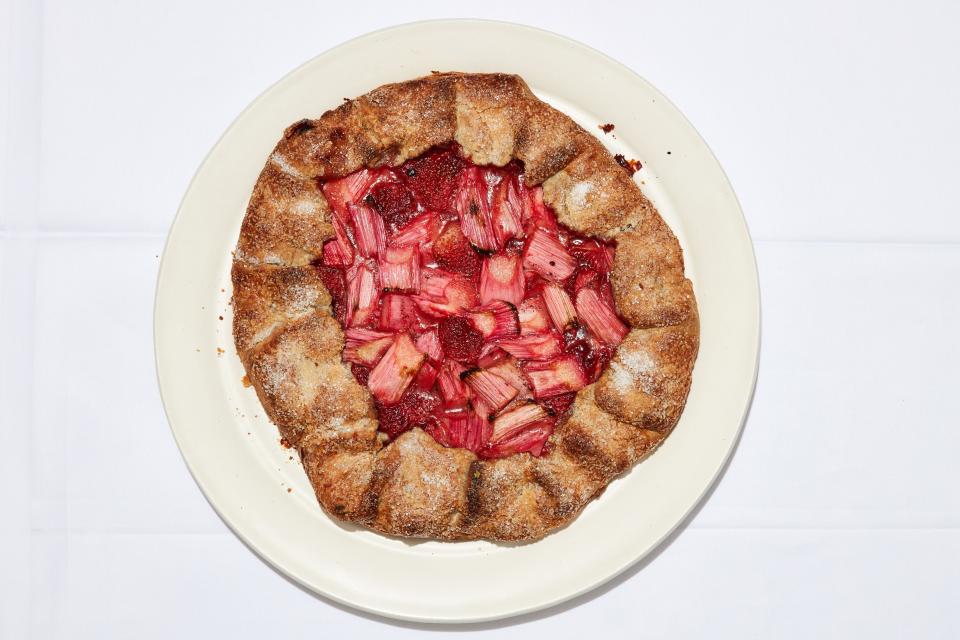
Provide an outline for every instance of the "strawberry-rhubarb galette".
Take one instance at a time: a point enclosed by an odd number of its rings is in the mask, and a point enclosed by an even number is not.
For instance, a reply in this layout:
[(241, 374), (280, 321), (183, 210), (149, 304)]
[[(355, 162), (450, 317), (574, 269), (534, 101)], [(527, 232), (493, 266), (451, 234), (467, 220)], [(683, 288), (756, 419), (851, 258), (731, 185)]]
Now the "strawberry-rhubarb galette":
[(695, 300), (676, 238), (630, 176), (599, 142), (561, 112), (539, 101), (518, 76), (444, 73), (378, 88), (319, 117), (290, 125), (259, 176), (242, 226), (233, 264), (235, 344), (260, 401), (288, 444), (297, 449), (321, 505), (335, 517), (393, 535), (447, 539), (533, 540), (568, 522), (614, 478), (655, 449), (675, 425), (685, 403), (698, 346), (699, 326)]

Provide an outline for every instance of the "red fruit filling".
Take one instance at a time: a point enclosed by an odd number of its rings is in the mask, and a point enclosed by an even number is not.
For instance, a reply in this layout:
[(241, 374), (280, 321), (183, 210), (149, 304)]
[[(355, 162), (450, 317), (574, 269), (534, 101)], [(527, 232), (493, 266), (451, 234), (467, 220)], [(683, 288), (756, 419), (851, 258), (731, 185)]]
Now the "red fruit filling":
[(541, 456), (557, 423), (566, 417), (577, 391), (597, 380), (629, 329), (615, 310), (609, 279), (615, 245), (578, 234), (558, 223), (554, 213), (543, 201), (541, 188), (524, 186), (522, 166), (515, 162), (501, 168), (475, 166), (454, 146), (435, 149), (396, 168), (365, 170), (321, 184), (333, 211), (334, 238), (328, 241), (315, 265), (333, 300), (333, 311), (345, 328), (344, 358), (360, 383), (369, 387), (377, 408), (380, 431), (392, 439), (415, 427), (422, 428), (444, 446), (470, 449), (486, 459), (524, 452)]

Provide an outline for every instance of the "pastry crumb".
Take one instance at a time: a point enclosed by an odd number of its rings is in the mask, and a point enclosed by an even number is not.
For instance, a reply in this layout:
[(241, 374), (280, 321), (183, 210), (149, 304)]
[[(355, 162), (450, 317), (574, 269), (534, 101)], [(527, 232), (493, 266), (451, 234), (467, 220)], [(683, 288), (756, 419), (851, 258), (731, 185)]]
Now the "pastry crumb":
[(604, 134), (609, 133), (614, 130), (615, 126), (614, 124), (610, 123), (607, 123), (599, 125), (599, 127), (603, 132)]
[(639, 160), (633, 159), (626, 159), (623, 154), (616, 154), (614, 157), (618, 164), (626, 170), (631, 176), (642, 168), (642, 165)]
[(249, 377), (245, 374), (241, 379), (242, 385), (246, 388), (250, 388), (251, 384)]

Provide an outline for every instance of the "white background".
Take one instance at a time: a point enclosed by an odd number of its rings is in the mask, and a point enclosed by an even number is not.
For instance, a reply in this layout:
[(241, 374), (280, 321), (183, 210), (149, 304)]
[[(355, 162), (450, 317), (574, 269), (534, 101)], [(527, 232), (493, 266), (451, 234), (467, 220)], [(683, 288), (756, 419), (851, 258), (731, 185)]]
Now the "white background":
[[(873, 3), (650, 2), (574, 4), (502, 2), (254, 3), (167, 0), (154, 4), (5, 0), (0, 5), (0, 542), (0, 638), (331, 637), (417, 637), (468, 632), (508, 638), (621, 637), (956, 637), (960, 630), (960, 337), (960, 5), (951, 2)], [(167, 429), (154, 378), (151, 331), (153, 286), (166, 231), (193, 171), (227, 125), (259, 92), (301, 62), (351, 37), (383, 26), (420, 19), (463, 16), (507, 19), (553, 30), (591, 45), (632, 67), (670, 97), (707, 139), (731, 178), (754, 235), (763, 296), (763, 342), (758, 389), (743, 438), (724, 477), (703, 508), (654, 556), (604, 588), (542, 614), (458, 629), (401, 624), (358, 614), (314, 597), (271, 570), (224, 527), (192, 481)]]

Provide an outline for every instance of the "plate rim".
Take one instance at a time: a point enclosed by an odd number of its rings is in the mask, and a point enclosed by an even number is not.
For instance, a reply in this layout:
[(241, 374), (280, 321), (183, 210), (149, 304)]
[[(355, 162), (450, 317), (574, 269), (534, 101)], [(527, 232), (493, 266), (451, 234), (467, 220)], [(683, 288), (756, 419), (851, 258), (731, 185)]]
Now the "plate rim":
[[(167, 423), (185, 465), (204, 498), (225, 525), (268, 566), (310, 593), (347, 608), (390, 619), (429, 624), (467, 624), (502, 620), (540, 611), (548, 614), (552, 610), (613, 580), (663, 548), (664, 543), (705, 504), (705, 499), (717, 486), (740, 442), (755, 394), (759, 371), (762, 329), (761, 293), (755, 247), (742, 208), (727, 174), (706, 140), (673, 102), (637, 72), (598, 49), (556, 32), (526, 24), (500, 20), (465, 18), (441, 18), (400, 23), (354, 36), (312, 57), (288, 71), (262, 91), (237, 114), (206, 153), (188, 183), (166, 235), (157, 274), (154, 296), (153, 327), (155, 374)], [(535, 36), (551, 38), (603, 60), (624, 71), (644, 85), (670, 108), (683, 126), (693, 135), (709, 156), (736, 208), (739, 230), (746, 241), (744, 245), (751, 268), (750, 292), (753, 303), (743, 314), (750, 314), (751, 326), (750, 347), (752, 352), (749, 388), (738, 411), (740, 415), (736, 430), (726, 450), (710, 473), (710, 479), (680, 517), (651, 544), (615, 570), (586, 583), (560, 597), (494, 614), (475, 616), (427, 616), (407, 613), (352, 600), (320, 588), (296, 570), (277, 561), (225, 511), (212, 499), (209, 488), (199, 477), (171, 417), (169, 390), (164, 390), (165, 373), (161, 364), (161, 291), (168, 268), (170, 243), (182, 221), (186, 203), (213, 155), (247, 115), (289, 79), (344, 47), (387, 34), (431, 26), (438, 27), (447, 24), (474, 25), (523, 31)]]

